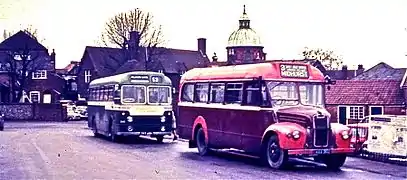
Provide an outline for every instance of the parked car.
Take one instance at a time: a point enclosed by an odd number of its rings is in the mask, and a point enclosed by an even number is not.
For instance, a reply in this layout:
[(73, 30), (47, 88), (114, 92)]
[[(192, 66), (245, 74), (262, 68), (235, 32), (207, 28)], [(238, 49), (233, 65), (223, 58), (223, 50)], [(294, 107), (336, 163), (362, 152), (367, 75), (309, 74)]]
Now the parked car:
[(0, 117), (0, 131), (3, 131), (4, 129), (4, 114), (1, 114)]

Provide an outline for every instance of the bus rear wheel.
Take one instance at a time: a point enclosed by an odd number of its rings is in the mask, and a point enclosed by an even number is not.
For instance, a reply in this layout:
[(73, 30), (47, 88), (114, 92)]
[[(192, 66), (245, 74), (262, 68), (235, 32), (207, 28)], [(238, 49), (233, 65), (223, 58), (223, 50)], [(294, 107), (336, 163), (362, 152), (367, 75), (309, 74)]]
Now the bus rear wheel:
[(199, 128), (196, 133), (196, 137), (195, 138), (199, 154), (202, 156), (204, 156), (208, 154), (208, 144), (206, 143), (205, 136), (205, 131), (204, 133), (203, 128)]
[(276, 135), (272, 135), (268, 140), (265, 147), (264, 146), (263, 157), (263, 161), (270, 167), (274, 169), (281, 169), (285, 168), (288, 164), (288, 152), (280, 147), (278, 138)]

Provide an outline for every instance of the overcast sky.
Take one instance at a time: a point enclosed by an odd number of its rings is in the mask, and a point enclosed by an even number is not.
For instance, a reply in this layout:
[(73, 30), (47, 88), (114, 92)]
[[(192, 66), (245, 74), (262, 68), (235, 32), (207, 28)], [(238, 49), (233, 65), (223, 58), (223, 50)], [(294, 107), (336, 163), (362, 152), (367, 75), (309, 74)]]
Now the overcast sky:
[(407, 17), (407, 0), (241, 0), (149, 0), (72, 0), (68, 1), (58, 0), (0, 0), (0, 29), (15, 30), (26, 24), (33, 24), (39, 31), (40, 38), (46, 38), (44, 45), (50, 49), (54, 48), (57, 54), (57, 67), (62, 68), (72, 60), (80, 60), (86, 45), (94, 45), (100, 34), (106, 20), (115, 13), (137, 7), (153, 13), (157, 23), (162, 24), (167, 42), (166, 47), (197, 50), (196, 39), (200, 37), (207, 38), (207, 51), (209, 56), (216, 52), (220, 59), (225, 59), (227, 40), (231, 32), (238, 28), (238, 19), (242, 12), (243, 4), (246, 4), (247, 12), (252, 21), (251, 26), (260, 35), (268, 59), (298, 59), (301, 51), (305, 46), (313, 48), (318, 47), (333, 50), (344, 58), (344, 63), (350, 66), (362, 64), (366, 67), (370, 67), (382, 61), (396, 67), (407, 67)]

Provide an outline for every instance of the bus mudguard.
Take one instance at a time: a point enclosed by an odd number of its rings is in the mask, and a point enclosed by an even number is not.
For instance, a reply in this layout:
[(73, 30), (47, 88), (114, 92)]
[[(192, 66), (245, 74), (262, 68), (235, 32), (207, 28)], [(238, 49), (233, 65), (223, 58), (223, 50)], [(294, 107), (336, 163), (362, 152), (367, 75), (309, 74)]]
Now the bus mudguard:
[(282, 122), (280, 123), (276, 123), (269, 126), (264, 132), (262, 138), (262, 143), (266, 143), (271, 135), (276, 134), (278, 138), (280, 147), (283, 149), (293, 149), (304, 148), (306, 141), (307, 132), (305, 128), (295, 123), (287, 122)]
[(205, 120), (202, 116), (198, 116), (195, 120), (193, 125), (192, 134), (192, 138), (190, 138), (194, 141), (196, 131), (198, 126), (202, 127), (205, 134), (205, 140), (207, 144), (208, 142), (208, 134), (207, 125)]
[(350, 147), (351, 139), (352, 134), (351, 133), (350, 128), (345, 125), (338, 123), (331, 123), (331, 126), (332, 132), (335, 136), (336, 143), (338, 148), (348, 148)]

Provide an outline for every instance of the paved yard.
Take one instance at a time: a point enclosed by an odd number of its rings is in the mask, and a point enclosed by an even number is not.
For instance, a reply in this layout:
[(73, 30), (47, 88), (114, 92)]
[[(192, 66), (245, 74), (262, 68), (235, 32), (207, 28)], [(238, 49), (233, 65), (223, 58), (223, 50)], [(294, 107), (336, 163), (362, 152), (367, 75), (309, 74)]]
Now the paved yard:
[(123, 143), (113, 143), (103, 139), (93, 137), (91, 131), (87, 129), (85, 122), (54, 123), (36, 123), (8, 122), (5, 131), (0, 132), (0, 179), (59, 179), (196, 179), (332, 179), (406, 179), (406, 167), (381, 163), (355, 158), (349, 158), (340, 172), (329, 171), (322, 166), (311, 163), (298, 163), (302, 165), (289, 170), (283, 171), (272, 170), (258, 165), (255, 160), (222, 153), (207, 157), (200, 157), (195, 149), (188, 149), (188, 143), (181, 141), (172, 142), (169, 138), (164, 144), (158, 144), (149, 139), (140, 139)]

